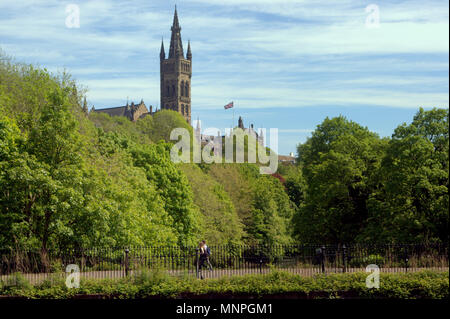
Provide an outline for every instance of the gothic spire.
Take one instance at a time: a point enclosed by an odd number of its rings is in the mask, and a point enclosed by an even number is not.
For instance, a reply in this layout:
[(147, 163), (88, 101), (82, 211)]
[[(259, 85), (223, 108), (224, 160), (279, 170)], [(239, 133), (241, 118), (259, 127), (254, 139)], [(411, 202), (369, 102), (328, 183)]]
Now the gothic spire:
[(180, 28), (178, 18), (176, 5), (175, 4), (175, 9), (173, 22), (172, 31), (174, 27), (175, 28), (179, 28), (181, 31), (181, 26)]
[(188, 60), (192, 60), (192, 56), (190, 44), (190, 39), (188, 42), (187, 56), (186, 56)]
[(87, 114), (88, 112), (88, 108), (87, 103), (86, 96), (84, 96), (83, 105), (82, 110), (83, 108), (83, 112)]
[(180, 57), (184, 58), (184, 54), (183, 49), (181, 37), (181, 28), (179, 24), (176, 6), (175, 5), (175, 10), (173, 22), (171, 29), (172, 32), (170, 45), (169, 58), (175, 58)]
[(160, 57), (161, 60), (164, 60), (165, 58), (164, 42), (162, 38), (161, 46)]

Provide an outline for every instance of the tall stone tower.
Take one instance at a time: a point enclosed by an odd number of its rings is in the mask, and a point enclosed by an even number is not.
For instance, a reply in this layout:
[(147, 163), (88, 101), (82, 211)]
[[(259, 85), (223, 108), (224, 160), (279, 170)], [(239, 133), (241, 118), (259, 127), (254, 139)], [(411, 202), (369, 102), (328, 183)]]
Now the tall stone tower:
[(181, 36), (181, 28), (178, 19), (176, 6), (173, 21), (169, 55), (167, 59), (164, 48), (164, 43), (162, 40), (160, 55), (160, 91), (161, 109), (167, 109), (179, 112), (186, 120), (191, 125), (191, 86), (192, 64), (192, 56), (189, 42), (186, 57), (184, 59), (184, 54)]

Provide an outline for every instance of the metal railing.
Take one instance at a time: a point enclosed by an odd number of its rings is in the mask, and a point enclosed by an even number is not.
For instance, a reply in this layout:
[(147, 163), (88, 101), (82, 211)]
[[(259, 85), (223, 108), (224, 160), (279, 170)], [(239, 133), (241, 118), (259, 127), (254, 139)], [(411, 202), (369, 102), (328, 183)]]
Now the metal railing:
[(273, 269), (284, 270), (288, 272), (305, 276), (309, 276), (319, 273), (339, 273), (364, 271), (369, 264), (376, 264), (382, 272), (409, 272), (427, 269), (448, 270), (448, 244), (385, 244), (313, 245), (296, 245), (210, 245), (211, 254), (207, 260), (200, 255), (197, 247), (166, 246), (150, 247), (106, 248), (92, 248), (42, 251), (38, 250), (17, 251), (11, 250), (0, 250), (0, 279), (4, 281), (13, 274), (19, 272), (34, 284), (57, 274), (65, 275), (67, 265), (74, 264), (79, 267), (82, 278), (114, 279), (132, 275), (143, 269), (163, 269), (174, 275), (188, 275), (200, 278), (213, 278), (225, 276), (268, 273)]

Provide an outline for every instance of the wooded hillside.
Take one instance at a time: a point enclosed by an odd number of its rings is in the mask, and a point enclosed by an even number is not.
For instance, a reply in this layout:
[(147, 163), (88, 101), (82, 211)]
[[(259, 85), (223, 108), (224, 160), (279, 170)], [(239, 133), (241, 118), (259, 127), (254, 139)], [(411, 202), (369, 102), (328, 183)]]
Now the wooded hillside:
[(449, 158), (448, 109), (419, 110), (411, 123), (398, 125), (391, 138), (384, 138), (343, 117), (325, 119), (305, 143), (298, 145), (298, 165), (282, 165), (279, 169), (280, 178), (260, 174), (256, 164), (176, 164), (171, 161), (169, 135), (172, 128), (185, 126), (192, 134), (192, 129), (177, 112), (162, 111), (134, 122), (124, 118), (86, 112), (83, 108), (84, 89), (67, 74), (53, 75), (44, 69), (16, 63), (3, 56), (0, 65), (0, 247), (40, 248), (45, 249), (87, 246), (166, 245), (193, 245), (203, 238), (214, 244), (242, 243), (255, 244), (287, 244), (299, 242), (410, 241), (448, 241), (448, 168)]

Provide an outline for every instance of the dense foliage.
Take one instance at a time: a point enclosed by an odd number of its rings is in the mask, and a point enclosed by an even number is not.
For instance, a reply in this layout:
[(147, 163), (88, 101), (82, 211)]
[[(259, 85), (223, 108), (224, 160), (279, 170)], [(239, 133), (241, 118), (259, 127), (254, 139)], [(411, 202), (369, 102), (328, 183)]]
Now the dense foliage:
[[(161, 111), (133, 122), (124, 117), (112, 117), (101, 113), (89, 112), (83, 89), (65, 73), (54, 75), (43, 69), (16, 63), (5, 57), (0, 62), (0, 248), (47, 249), (92, 246), (194, 245), (202, 238), (213, 244), (283, 244), (313, 242), (327, 243), (365, 241), (448, 241), (448, 174), (449, 164), (448, 109), (419, 110), (412, 123), (399, 125), (391, 138), (383, 138), (356, 123), (340, 117), (324, 120), (305, 143), (299, 145), (297, 165), (280, 165), (278, 174), (261, 176), (257, 164), (175, 164), (170, 159), (170, 131), (176, 127), (185, 127), (192, 135), (192, 129), (176, 111)], [(250, 141), (245, 139), (244, 148)]]
[[(252, 166), (254, 178), (243, 184), (250, 196), (248, 203), (250, 220), (244, 220), (236, 209), (238, 202), (226, 183), (211, 172), (202, 164), (175, 164), (170, 159), (170, 133), (173, 127), (185, 127), (192, 135), (192, 129), (176, 111), (162, 111), (134, 122), (122, 117), (111, 117), (103, 113), (88, 112), (83, 90), (67, 74), (53, 75), (44, 70), (4, 59), (0, 66), (0, 105), (1, 109), (0, 128), (0, 246), (26, 249), (33, 248), (47, 249), (92, 246), (192, 245), (203, 239), (216, 244), (239, 243), (250, 238), (258, 243), (281, 241), (285, 244), (291, 238), (287, 226), (293, 214), (292, 205), (278, 180), (259, 176), (256, 165)], [(237, 165), (230, 164), (228, 168), (238, 182), (247, 176)]]
[(367, 273), (358, 273), (318, 275), (309, 277), (305, 277), (284, 272), (276, 271), (263, 275), (251, 275), (228, 277), (217, 279), (198, 280), (192, 277), (177, 277), (169, 276), (163, 271), (152, 271), (141, 271), (132, 277), (119, 280), (82, 280), (79, 288), (68, 289), (61, 277), (47, 280), (37, 286), (33, 287), (19, 274), (0, 284), (0, 295), (19, 296), (29, 298), (42, 298), (51, 299), (72, 298), (85, 295), (99, 295), (105, 298), (150, 298), (154, 296), (170, 298), (193, 298), (204, 295), (213, 295), (219, 298), (233, 298), (247, 296), (254, 298), (287, 294), (291, 296), (295, 294), (298, 298), (385, 298), (408, 299), (445, 299), (449, 297), (449, 272), (435, 272), (427, 271), (411, 273), (380, 274), (380, 289), (367, 289), (366, 284)]
[[(198, 212), (194, 206), (190, 187), (186, 178), (170, 160), (166, 143), (151, 144), (149, 138), (134, 138), (152, 129), (151, 122), (147, 119), (136, 128), (122, 118), (112, 120), (103, 118), (105, 129), (98, 125), (99, 121), (91, 121), (81, 107), (81, 91), (66, 74), (56, 76), (30, 66), (3, 62), (0, 71), (0, 97), (1, 105), (0, 134), (1, 140), (0, 173), (0, 247), (41, 248), (45, 249), (84, 246), (108, 246), (193, 243), (198, 240)], [(133, 128), (114, 131), (114, 127), (123, 124)]]
[(299, 211), (296, 217), (296, 234), (300, 240), (318, 242), (340, 242), (367, 241), (390, 242), (448, 242), (449, 200), (448, 188), (449, 182), (449, 109), (434, 109), (429, 111), (419, 110), (410, 125), (403, 124), (396, 128), (391, 139), (382, 139), (367, 129), (341, 116), (333, 119), (326, 119), (317, 128), (306, 142), (298, 146), (298, 162), (301, 173), (289, 179), (288, 190), (292, 200), (296, 202)]

